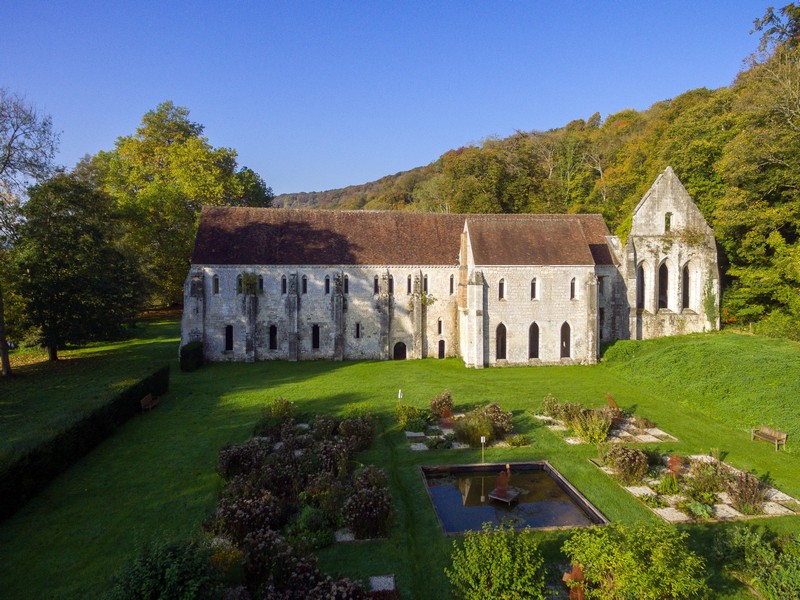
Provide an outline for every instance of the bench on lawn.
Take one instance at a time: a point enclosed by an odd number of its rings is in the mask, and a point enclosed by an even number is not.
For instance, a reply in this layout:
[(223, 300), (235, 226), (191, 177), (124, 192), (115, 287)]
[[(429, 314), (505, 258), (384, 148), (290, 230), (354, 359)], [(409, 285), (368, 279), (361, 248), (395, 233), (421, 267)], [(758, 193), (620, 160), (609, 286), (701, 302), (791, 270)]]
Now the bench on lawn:
[(751, 441), (758, 439), (772, 443), (774, 443), (776, 452), (781, 444), (785, 447), (787, 437), (787, 433), (779, 431), (773, 428), (767, 427), (762, 425), (757, 428), (751, 429)]
[(143, 412), (149, 410), (150, 410), (159, 404), (159, 398), (151, 394), (147, 394), (146, 396), (142, 398), (140, 402), (141, 406)]

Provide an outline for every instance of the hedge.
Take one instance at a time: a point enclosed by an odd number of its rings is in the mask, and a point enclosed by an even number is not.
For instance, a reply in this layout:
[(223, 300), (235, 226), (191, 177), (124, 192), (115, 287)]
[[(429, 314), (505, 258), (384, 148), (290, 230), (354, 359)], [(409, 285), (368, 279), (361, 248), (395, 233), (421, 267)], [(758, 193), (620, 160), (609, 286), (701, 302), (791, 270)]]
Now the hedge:
[(167, 392), (169, 387), (169, 366), (165, 366), (120, 393), (106, 404), (97, 408), (41, 444), (0, 467), (0, 520), (7, 518), (24, 505), (29, 499), (42, 490), (55, 478), (110, 436), (122, 425), (141, 410), (140, 400), (149, 393), (159, 397)]
[(186, 344), (180, 348), (180, 370), (186, 372), (191, 372), (201, 367), (203, 363), (203, 344), (199, 341), (194, 341)]

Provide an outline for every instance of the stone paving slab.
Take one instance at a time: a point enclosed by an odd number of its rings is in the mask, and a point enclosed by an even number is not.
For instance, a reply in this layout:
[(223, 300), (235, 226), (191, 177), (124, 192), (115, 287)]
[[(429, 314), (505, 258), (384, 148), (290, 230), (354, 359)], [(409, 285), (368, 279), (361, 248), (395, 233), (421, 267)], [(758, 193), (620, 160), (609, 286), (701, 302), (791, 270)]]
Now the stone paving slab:
[(553, 425), (548, 425), (546, 426), (549, 430), (554, 431), (567, 431), (567, 428), (563, 425), (559, 424), (555, 424)]
[(644, 434), (635, 436), (637, 440), (643, 443), (656, 443), (662, 441), (658, 438), (652, 435), (648, 434)]
[(452, 435), (454, 435), (454, 429), (450, 428), (440, 428), (443, 436)]
[(348, 529), (344, 528), (345, 529), (340, 529), (334, 532), (335, 542), (351, 542), (355, 541), (355, 537), (352, 531)]
[(658, 428), (648, 428), (644, 430), (648, 434), (655, 436), (668, 436), (670, 435)]
[(565, 437), (564, 440), (567, 443), (573, 445), (585, 444), (586, 442), (582, 439), (578, 437)]
[(553, 418), (545, 415), (537, 414), (533, 417), (539, 420), (546, 421), (553, 421)]
[(458, 442), (453, 442), (452, 449), (466, 449), (470, 447), (469, 444)]
[(671, 523), (687, 522), (691, 520), (687, 515), (673, 507), (668, 507), (666, 508), (661, 508), (653, 509), (655, 513), (662, 517), (662, 518)]
[(310, 424), (306, 423), (300, 423), (296, 424), (296, 427), (301, 430), (309, 430), (310, 428)]
[(734, 519), (743, 517), (742, 513), (741, 513), (728, 504), (721, 503), (713, 505), (713, 512), (715, 517), (721, 519)]
[(426, 451), (428, 450), (428, 446), (424, 443), (411, 443), (409, 448), (413, 451)]
[(727, 504), (731, 504), (731, 500), (730, 495), (726, 492), (722, 491), (724, 492), (719, 492), (716, 494), (721, 503)]
[(765, 515), (773, 516), (790, 515), (795, 514), (793, 511), (775, 502), (767, 501), (763, 507), (763, 511)]
[(625, 489), (634, 496), (639, 497), (650, 495), (654, 495), (654, 491), (650, 487), (646, 486), (627, 486), (623, 488)]
[(370, 576), (369, 581), (371, 591), (391, 591), (395, 590), (395, 576), (391, 573), (390, 575)]
[(420, 432), (404, 431), (406, 438), (410, 440), (424, 438), (425, 436), (424, 432)]
[(775, 502), (789, 502), (794, 501), (794, 498), (774, 488), (770, 488), (765, 492), (765, 497), (769, 500)]
[(683, 498), (679, 495), (670, 495), (668, 496), (662, 496), (663, 499), (671, 506), (675, 506), (680, 502), (681, 502)]

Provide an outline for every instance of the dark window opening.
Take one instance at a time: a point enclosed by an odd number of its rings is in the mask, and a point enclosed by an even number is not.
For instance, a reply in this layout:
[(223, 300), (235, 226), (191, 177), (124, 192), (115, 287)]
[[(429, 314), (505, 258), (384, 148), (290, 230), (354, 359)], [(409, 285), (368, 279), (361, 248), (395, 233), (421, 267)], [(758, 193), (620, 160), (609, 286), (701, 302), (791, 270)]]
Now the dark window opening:
[(664, 225), (665, 233), (670, 232), (671, 228), (671, 223), (672, 213), (668, 212), (665, 215)]
[(286, 276), (282, 276), (281, 283), (281, 293), (286, 295), (287, 291), (287, 280)]
[(389, 275), (388, 278), (388, 294), (393, 296), (394, 292), (394, 285), (393, 276)]
[(423, 293), (428, 293), (428, 277), (426, 274), (423, 278)]
[(562, 326), (561, 329), (560, 358), (569, 358), (571, 350), (570, 347), (570, 328), (569, 324), (565, 322)]
[(454, 293), (454, 275), (451, 275), (450, 278), (450, 295), (453, 295)]
[(442, 334), (443, 328), (443, 324), (442, 319), (439, 319), (437, 323), (437, 332), (440, 336)]
[(356, 322), (355, 327), (355, 338), (361, 338), (362, 336), (362, 331), (361, 324)]
[(212, 281), (212, 290), (213, 294), (219, 294), (219, 277), (216, 275), (214, 275)]
[(301, 282), (301, 288), (302, 294), (307, 294), (308, 288), (308, 284), (307, 277), (303, 275)]
[(312, 349), (320, 349), (320, 326), (316, 324), (312, 326)]
[(539, 358), (539, 329), (538, 325), (534, 321), (531, 325), (529, 329), (529, 350), (528, 354), (529, 358), (534, 359)]
[(325, 278), (325, 293), (326, 295), (330, 294), (330, 278), (331, 277), (327, 276)]
[(597, 280), (598, 288), (598, 292), (599, 296), (604, 296), (605, 294), (605, 277), (598, 277)]
[(411, 295), (412, 291), (412, 277), (410, 274), (407, 279), (407, 295)]
[(234, 341), (233, 334), (233, 325), (228, 325), (225, 329), (225, 351), (229, 352), (233, 350)]
[(503, 300), (505, 297), (505, 282), (502, 278), (499, 282), (498, 291), (498, 299)]
[(374, 286), (373, 291), (375, 295), (379, 294), (379, 279), (377, 275), (374, 278)]
[(636, 307), (641, 310), (645, 308), (645, 284), (644, 269), (643, 265), (640, 265), (637, 270), (637, 292)]
[(530, 296), (532, 300), (537, 298), (537, 281), (534, 277), (531, 281), (531, 296)]
[(344, 294), (348, 294), (349, 292), (349, 277), (345, 274), (343, 284), (343, 288)]
[(243, 290), (243, 278), (241, 274), (237, 276), (236, 290), (237, 294), (241, 294)]
[(496, 332), (496, 360), (502, 360), (506, 359), (506, 326), (502, 323), (498, 325)]
[(669, 275), (666, 263), (663, 263), (659, 269), (658, 286), (658, 309), (664, 309), (668, 308), (669, 288)]
[(605, 317), (605, 308), (599, 308), (599, 339), (602, 340), (604, 339), (604, 335)]
[(264, 280), (263, 276), (258, 275), (258, 289), (259, 293), (263, 293), (264, 289)]
[(688, 265), (683, 267), (682, 278), (682, 309), (690, 309), (690, 274)]
[(576, 295), (576, 291), (575, 278), (573, 278), (570, 283), (570, 299), (575, 299)]
[(269, 350), (277, 350), (278, 345), (277, 342), (277, 326), (271, 325), (269, 329)]

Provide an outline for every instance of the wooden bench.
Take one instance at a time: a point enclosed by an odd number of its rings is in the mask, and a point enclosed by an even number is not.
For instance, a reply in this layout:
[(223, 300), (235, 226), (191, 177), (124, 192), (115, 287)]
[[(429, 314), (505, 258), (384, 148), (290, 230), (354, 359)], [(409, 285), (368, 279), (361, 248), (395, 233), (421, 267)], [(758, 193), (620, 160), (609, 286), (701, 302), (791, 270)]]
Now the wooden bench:
[(757, 428), (751, 429), (751, 441), (758, 439), (772, 443), (774, 443), (776, 452), (781, 444), (785, 447), (785, 445), (788, 434), (766, 426), (760, 426)]
[(141, 406), (143, 412), (150, 410), (159, 404), (159, 398), (151, 394), (147, 394), (146, 396), (142, 398), (140, 402)]

